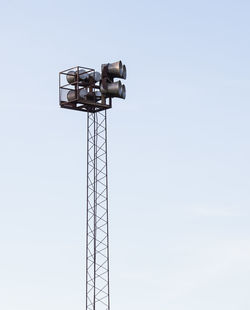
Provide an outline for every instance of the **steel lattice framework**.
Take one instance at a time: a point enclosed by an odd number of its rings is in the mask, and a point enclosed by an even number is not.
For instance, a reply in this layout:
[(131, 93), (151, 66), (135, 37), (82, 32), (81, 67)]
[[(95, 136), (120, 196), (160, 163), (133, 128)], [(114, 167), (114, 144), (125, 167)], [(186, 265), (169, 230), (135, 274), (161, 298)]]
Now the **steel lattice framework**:
[(79, 66), (64, 70), (59, 73), (59, 103), (61, 108), (78, 111), (87, 112), (87, 203), (86, 268), (86, 310), (110, 310), (109, 264), (109, 242), (108, 219), (108, 186), (107, 163), (107, 119), (106, 114), (108, 109), (112, 108), (112, 102), (113, 98), (125, 99), (126, 95), (126, 89), (119, 79), (126, 79), (127, 73), (126, 66), (120, 61), (116, 61), (118, 62), (102, 64), (101, 69), (101, 74), (93, 69)]
[(107, 123), (106, 110), (94, 113), (88, 111), (87, 124), (87, 229), (86, 252), (86, 310), (110, 310), (109, 274), (109, 244), (108, 221), (108, 190), (107, 167)]

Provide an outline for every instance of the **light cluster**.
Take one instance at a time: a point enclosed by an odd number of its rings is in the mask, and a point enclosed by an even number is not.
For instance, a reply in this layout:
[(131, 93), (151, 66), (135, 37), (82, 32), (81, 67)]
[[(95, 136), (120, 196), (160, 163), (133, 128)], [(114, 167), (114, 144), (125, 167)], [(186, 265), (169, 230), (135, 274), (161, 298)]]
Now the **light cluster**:
[(112, 63), (104, 64), (101, 67), (101, 74), (93, 69), (82, 67), (76, 67), (60, 72), (59, 84), (59, 96), (60, 106), (63, 108), (78, 110), (89, 112), (96, 112), (102, 110), (107, 109), (112, 107), (112, 98), (116, 97), (118, 98), (125, 99), (126, 95), (126, 89), (124, 84), (120, 80), (116, 81), (115, 79), (126, 79), (127, 73), (126, 66), (120, 61)]

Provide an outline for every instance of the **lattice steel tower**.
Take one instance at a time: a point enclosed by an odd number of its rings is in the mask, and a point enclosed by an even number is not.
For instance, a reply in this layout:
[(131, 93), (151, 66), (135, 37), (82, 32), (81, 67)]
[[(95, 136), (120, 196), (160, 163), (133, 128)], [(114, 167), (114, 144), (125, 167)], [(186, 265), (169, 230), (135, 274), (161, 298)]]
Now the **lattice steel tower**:
[(126, 95), (126, 91), (125, 87), (120, 80), (114, 82), (114, 78), (119, 78), (126, 79), (126, 67), (119, 61), (114, 63), (102, 65), (102, 73), (97, 72), (93, 69), (78, 66), (59, 73), (59, 95), (60, 107), (87, 112), (87, 213), (86, 236), (86, 310), (110, 310), (109, 264), (109, 253), (108, 188), (107, 153), (107, 109), (112, 108), (112, 98), (117, 97), (125, 100)]

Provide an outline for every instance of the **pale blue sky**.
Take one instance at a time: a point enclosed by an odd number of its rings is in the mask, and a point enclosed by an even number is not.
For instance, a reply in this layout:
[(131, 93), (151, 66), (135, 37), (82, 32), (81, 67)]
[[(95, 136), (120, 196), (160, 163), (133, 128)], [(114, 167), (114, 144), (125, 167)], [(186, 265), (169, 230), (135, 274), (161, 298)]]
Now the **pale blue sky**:
[(108, 114), (109, 146), (111, 253), (111, 292), (112, 310), (154, 309), (165, 310), (250, 310), (250, 227), (249, 163), (250, 67), (250, 1), (107, 1), (9, 1), (1, 2), (0, 19), (1, 44), (0, 55), (1, 72), (0, 131), (1, 154), (0, 167), (1, 174), (0, 217), (0, 308), (5, 310), (84, 309), (84, 274), (86, 146), (86, 114), (63, 110), (58, 107), (58, 72), (77, 65), (99, 69), (102, 63), (123, 60), (128, 70), (126, 101), (116, 100)]

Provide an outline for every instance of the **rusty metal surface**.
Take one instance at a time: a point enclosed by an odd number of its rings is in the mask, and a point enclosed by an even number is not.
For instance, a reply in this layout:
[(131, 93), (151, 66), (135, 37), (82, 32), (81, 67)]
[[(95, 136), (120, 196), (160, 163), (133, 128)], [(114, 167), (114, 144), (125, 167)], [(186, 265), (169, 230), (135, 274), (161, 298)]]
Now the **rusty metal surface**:
[[(96, 92), (100, 90), (100, 82), (99, 77), (100, 73), (90, 68), (77, 66), (64, 70), (59, 73), (59, 103), (61, 108), (69, 109), (78, 111), (89, 112), (93, 113), (112, 108), (112, 100), (109, 100), (109, 98), (103, 94)], [(82, 97), (81, 94), (86, 92), (88, 94), (84, 97)], [(87, 76), (86, 80), (83, 80), (83, 76)], [(70, 96), (67, 95), (70, 91)], [(74, 95), (71, 93), (74, 92)]]

